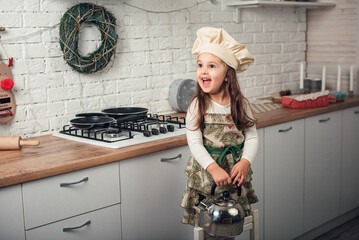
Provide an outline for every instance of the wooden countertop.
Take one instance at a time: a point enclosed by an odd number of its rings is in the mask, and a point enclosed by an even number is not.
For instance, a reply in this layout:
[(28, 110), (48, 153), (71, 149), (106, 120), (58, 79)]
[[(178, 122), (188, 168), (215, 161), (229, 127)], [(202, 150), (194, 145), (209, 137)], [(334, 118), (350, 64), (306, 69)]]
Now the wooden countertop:
[[(0, 151), (0, 188), (29, 181), (35, 180), (104, 164), (164, 150), (186, 145), (187, 143), (185, 135), (170, 138), (151, 142), (117, 149), (112, 149), (85, 144), (52, 136), (52, 134), (33, 138), (40, 141), (40, 145), (36, 147), (23, 147), (22, 150)], [(352, 98), (346, 98), (344, 103), (331, 104), (327, 107), (304, 109), (295, 109), (281, 108), (266, 112), (253, 115), (258, 119), (258, 123), (257, 127), (260, 128), (303, 118), (359, 105), (359, 96)]]

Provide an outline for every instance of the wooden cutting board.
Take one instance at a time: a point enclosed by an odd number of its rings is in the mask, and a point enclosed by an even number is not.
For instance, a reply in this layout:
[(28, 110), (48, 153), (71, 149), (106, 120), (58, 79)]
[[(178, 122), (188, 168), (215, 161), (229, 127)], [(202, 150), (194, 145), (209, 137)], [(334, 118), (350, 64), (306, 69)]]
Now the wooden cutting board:
[(5, 124), (12, 120), (14, 117), (15, 113), (15, 109), (16, 105), (14, 96), (12, 92), (10, 91), (1, 91), (0, 89), (0, 124)]
[[(4, 90), (1, 86), (0, 88), (0, 124), (5, 124), (9, 122), (14, 118), (16, 105), (14, 96), (11, 90)], [(13, 79), (13, 75), (12, 74), (9, 66), (5, 63), (0, 61), (0, 83), (2, 83), (2, 81), (6, 81), (6, 79)]]

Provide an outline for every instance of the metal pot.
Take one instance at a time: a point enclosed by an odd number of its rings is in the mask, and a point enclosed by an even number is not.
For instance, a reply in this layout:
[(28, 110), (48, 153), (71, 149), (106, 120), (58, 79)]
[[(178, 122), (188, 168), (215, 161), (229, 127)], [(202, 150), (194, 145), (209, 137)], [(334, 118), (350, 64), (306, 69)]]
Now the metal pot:
[[(197, 206), (201, 209), (200, 214), (198, 225), (203, 228), (205, 232), (212, 236), (225, 237), (229, 238), (234, 237), (242, 233), (243, 229), (244, 220), (245, 214), (243, 207), (235, 200), (230, 197), (230, 193), (227, 191), (223, 191), (222, 196), (207, 203), (202, 202), (206, 197), (200, 194), (199, 193), (199, 198), (194, 205)], [(213, 183), (211, 191), (211, 195), (214, 196), (215, 189), (217, 185)], [(241, 194), (241, 187), (237, 187), (237, 196), (239, 197)]]

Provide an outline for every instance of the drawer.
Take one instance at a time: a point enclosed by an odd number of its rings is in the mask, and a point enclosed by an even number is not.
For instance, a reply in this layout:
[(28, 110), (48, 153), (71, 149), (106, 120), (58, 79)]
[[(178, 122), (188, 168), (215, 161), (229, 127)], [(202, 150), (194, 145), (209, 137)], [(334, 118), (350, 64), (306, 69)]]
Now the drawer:
[(85, 214), (61, 221), (37, 228), (27, 231), (26, 232), (26, 239), (29, 240), (82, 240), (120, 240), (121, 238), (120, 204), (118, 204), (113, 206), (98, 210)]
[[(23, 185), (24, 216), (25, 220), (25, 229), (29, 229), (84, 213), (118, 203), (120, 202), (119, 169), (118, 162), (104, 165), (65, 174), (25, 183)], [(65, 185), (69, 183), (75, 184)]]

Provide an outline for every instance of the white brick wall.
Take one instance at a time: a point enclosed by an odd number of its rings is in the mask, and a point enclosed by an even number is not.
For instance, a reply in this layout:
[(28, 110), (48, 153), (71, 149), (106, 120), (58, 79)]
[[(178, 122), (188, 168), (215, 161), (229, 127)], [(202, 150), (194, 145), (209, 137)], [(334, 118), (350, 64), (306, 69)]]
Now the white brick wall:
[[(195, 79), (195, 58), (190, 53), (197, 29), (204, 26), (223, 27), (240, 42), (245, 44), (257, 60), (249, 70), (239, 75), (242, 90), (246, 97), (251, 98), (268, 96), (286, 88), (296, 89), (299, 85), (299, 62), (305, 60), (306, 42), (305, 34), (306, 28), (306, 10), (280, 7), (256, 8), (242, 10), (240, 22), (236, 23), (236, 8), (227, 7), (225, 0), (217, 0), (217, 5), (207, 2), (186, 10), (169, 13), (148, 13), (123, 4), (123, 1), (89, 1), (106, 7), (117, 19), (119, 40), (115, 57), (109, 65), (99, 73), (91, 74), (81, 74), (72, 70), (63, 59), (59, 44), (59, 25), (49, 28), (59, 23), (65, 11), (80, 1), (22, 0), (0, 0), (0, 25), (6, 28), (7, 32), (1, 32), (1, 38), (9, 55), (14, 57), (14, 65), (12, 69), (15, 85), (13, 89), (17, 103), (17, 112), (13, 122), (0, 126), (0, 136), (19, 135), (26, 137), (52, 133), (58, 130), (79, 112), (91, 112), (110, 107), (133, 106), (147, 107), (152, 113), (168, 113), (173, 111), (168, 102), (168, 90), (172, 81), (181, 78)], [(132, 0), (127, 2), (137, 6), (158, 11), (167, 11), (186, 6), (192, 6), (197, 0), (174, 1), (166, 0)], [(90, 44), (81, 48), (85, 51), (99, 43), (96, 29), (83, 29), (82, 44)], [(0, 49), (0, 59), (7, 60), (2, 49)]]

